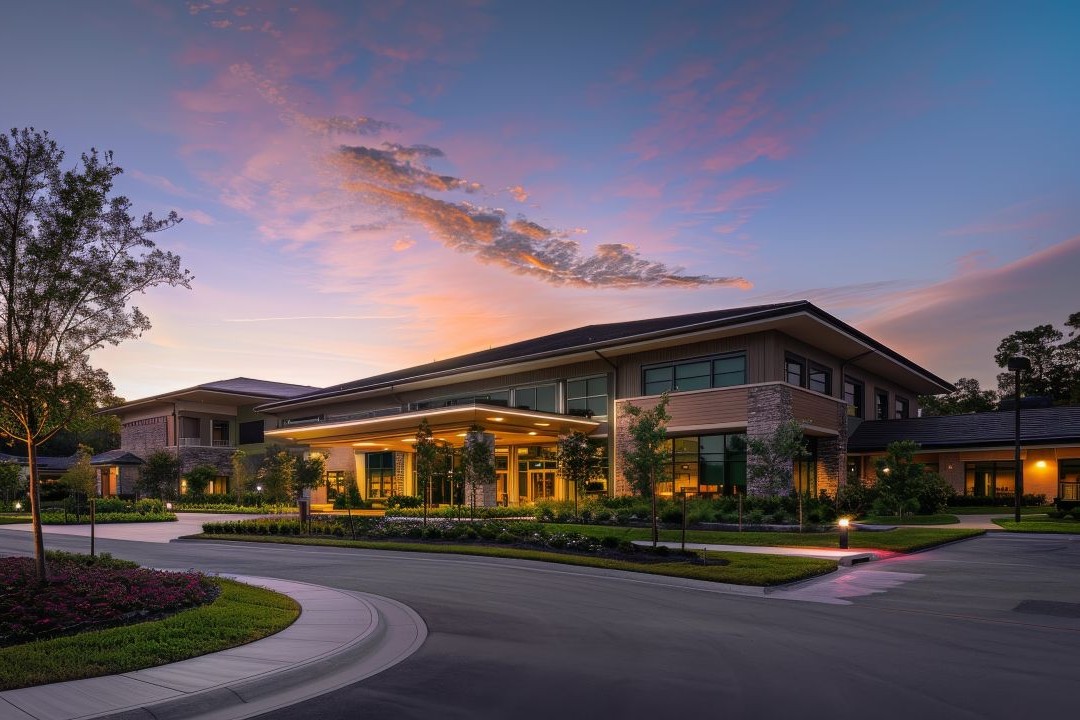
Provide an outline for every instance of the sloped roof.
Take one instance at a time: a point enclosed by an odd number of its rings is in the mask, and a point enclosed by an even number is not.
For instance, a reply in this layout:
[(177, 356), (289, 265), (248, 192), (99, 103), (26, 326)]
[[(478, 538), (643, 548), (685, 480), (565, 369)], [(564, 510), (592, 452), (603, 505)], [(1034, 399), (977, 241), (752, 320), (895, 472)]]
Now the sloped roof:
[[(863, 452), (884, 450), (890, 442), (905, 440), (912, 440), (925, 449), (942, 449), (949, 448), (1011, 446), (1015, 443), (1015, 414), (1009, 411), (997, 411), (971, 414), (862, 422), (848, 440), (848, 452)], [(1080, 443), (1080, 406), (1021, 409), (1021, 444), (1042, 445)]]
[(146, 404), (183, 399), (206, 400), (214, 400), (216, 395), (225, 394), (260, 400), (280, 400), (310, 393), (319, 389), (313, 386), (268, 381), (244, 377), (238, 377), (229, 379), (214, 381), (149, 397), (136, 399), (122, 404), (101, 410), (96, 414), (112, 414)]
[(121, 449), (114, 449), (94, 455), (91, 459), (91, 465), (140, 465), (144, 464), (144, 460), (129, 452)]
[(306, 394), (264, 404), (258, 410), (273, 410), (312, 400), (318, 400), (387, 387), (409, 381), (444, 376), (489, 366), (540, 359), (576, 352), (599, 351), (637, 341), (674, 336), (803, 313), (810, 314), (870, 347), (946, 390), (952, 389), (951, 385), (901, 355), (813, 305), (808, 300), (734, 308), (633, 321), (589, 325), (489, 349), (329, 387)]

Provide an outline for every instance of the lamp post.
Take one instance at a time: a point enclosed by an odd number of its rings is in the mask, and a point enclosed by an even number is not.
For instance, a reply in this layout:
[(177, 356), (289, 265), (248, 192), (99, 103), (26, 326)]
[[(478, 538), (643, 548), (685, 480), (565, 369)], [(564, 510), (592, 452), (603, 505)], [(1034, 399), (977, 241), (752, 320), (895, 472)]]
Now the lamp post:
[(838, 519), (839, 533), (839, 549), (848, 549), (849, 543), (849, 536), (848, 536), (850, 521), (848, 517)]
[(1021, 451), (1020, 442), (1021, 432), (1020, 399), (1020, 379), (1022, 371), (1030, 371), (1031, 367), (1030, 360), (1022, 355), (1009, 358), (1007, 365), (1008, 370), (1015, 373), (1015, 416), (1014, 479), (1015, 513), (1014, 520), (1018, 525), (1021, 521), (1021, 506), (1023, 490), (1023, 468), (1021, 462)]

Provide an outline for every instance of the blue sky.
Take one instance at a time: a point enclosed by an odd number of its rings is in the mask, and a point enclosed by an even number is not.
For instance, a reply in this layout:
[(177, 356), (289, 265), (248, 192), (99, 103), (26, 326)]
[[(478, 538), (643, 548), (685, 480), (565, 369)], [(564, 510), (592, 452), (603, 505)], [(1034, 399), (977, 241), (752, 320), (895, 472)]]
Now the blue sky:
[(196, 277), (192, 290), (159, 289), (139, 301), (155, 325), (143, 338), (94, 354), (128, 399), (237, 374), (320, 386), (586, 324), (806, 297), (948, 379), (974, 375), (992, 387), (997, 340), (1016, 329), (1061, 322), (1080, 307), (1075, 278), (1080, 267), (1080, 140), (1080, 5), (1070, 2), (999, 3), (443, 2), (39, 2), (12, 6), (0, 31), (0, 62), (19, 69), (6, 82), (3, 117), (7, 125), (47, 128), (72, 157), (89, 146), (111, 149), (126, 172), (119, 187), (142, 210), (179, 211), (186, 221), (156, 239), (181, 255)]

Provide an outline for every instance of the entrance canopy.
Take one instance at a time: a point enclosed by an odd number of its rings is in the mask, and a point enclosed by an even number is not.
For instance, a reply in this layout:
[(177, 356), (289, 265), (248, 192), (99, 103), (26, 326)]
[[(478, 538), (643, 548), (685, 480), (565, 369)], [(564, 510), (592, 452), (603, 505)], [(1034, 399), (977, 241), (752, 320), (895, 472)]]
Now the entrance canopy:
[(429, 422), (435, 439), (462, 446), (467, 429), (474, 424), (482, 425), (486, 432), (494, 434), (497, 445), (524, 445), (553, 442), (560, 436), (576, 430), (590, 435), (600, 426), (599, 422), (582, 417), (532, 411), (485, 404), (471, 404), (401, 413), (386, 416), (336, 419), (288, 426), (265, 432), (267, 440), (282, 440), (314, 446), (349, 446), (374, 451), (387, 450), (410, 451), (415, 441), (416, 432), (423, 418)]

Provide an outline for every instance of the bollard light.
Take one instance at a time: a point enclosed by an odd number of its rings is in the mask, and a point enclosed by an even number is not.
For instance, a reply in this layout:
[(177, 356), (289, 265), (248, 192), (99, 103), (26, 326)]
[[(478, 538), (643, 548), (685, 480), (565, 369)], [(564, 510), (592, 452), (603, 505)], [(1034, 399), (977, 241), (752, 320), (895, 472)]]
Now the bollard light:
[(840, 535), (839, 536), (839, 545), (840, 549), (848, 549), (848, 534), (850, 522), (849, 518), (840, 518), (838, 522)]
[(17, 501), (14, 504), (14, 509), (17, 513), (18, 512), (22, 510), (22, 506), (21, 502)]

